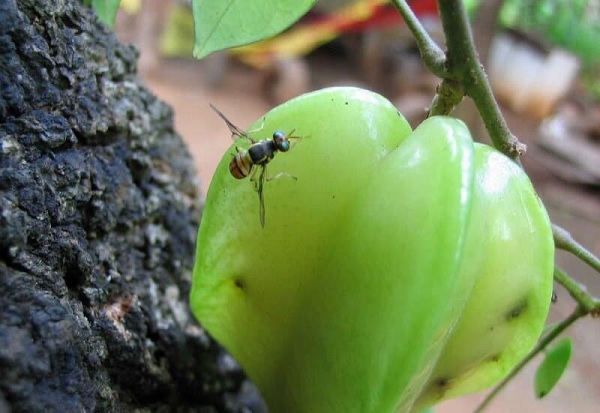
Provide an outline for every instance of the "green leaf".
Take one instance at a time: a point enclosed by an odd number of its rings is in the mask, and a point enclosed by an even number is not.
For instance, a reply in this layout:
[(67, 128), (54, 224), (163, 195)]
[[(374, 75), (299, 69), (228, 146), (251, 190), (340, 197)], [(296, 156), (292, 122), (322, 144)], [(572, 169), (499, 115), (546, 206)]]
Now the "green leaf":
[(572, 342), (570, 338), (566, 338), (562, 340), (548, 352), (545, 358), (536, 371), (534, 380), (534, 384), (536, 397), (541, 398), (545, 397), (552, 389), (563, 375), (570, 361), (572, 350)]
[(92, 6), (98, 16), (99, 20), (111, 28), (114, 27), (115, 20), (117, 11), (119, 7), (120, 0), (92, 0)]
[(290, 26), (306, 13), (317, 0), (192, 0), (193, 12), (195, 27), (195, 36), (194, 57), (202, 58), (214, 52), (251, 43), (275, 36)]

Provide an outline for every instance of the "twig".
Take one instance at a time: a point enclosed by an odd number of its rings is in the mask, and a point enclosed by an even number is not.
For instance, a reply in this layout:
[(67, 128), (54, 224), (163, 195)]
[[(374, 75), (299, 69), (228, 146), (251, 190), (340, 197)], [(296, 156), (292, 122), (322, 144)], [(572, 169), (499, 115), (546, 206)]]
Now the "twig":
[(525, 153), (526, 147), (510, 132), (492, 92), (488, 79), (478, 58), (474, 45), (466, 12), (462, 0), (446, 0), (437, 2), (447, 43), (447, 60), (446, 65), (452, 79), (457, 79), (463, 84), (466, 94), (473, 99), (484, 122), (494, 146), (506, 155), (515, 160)]
[(451, 76), (446, 67), (446, 56), (443, 51), (428, 34), (408, 5), (406, 1), (402, 0), (390, 0), (403, 17), (408, 27), (414, 36), (421, 54), (423, 61), (428, 69), (435, 75), (441, 78), (448, 78)]
[(568, 231), (557, 225), (553, 224), (552, 227), (555, 244), (556, 248), (562, 249), (571, 253), (580, 259), (598, 272), (600, 272), (600, 258), (596, 256), (576, 241)]
[(594, 297), (587, 292), (585, 287), (576, 281), (562, 270), (555, 266), (554, 273), (554, 279), (568, 291), (571, 296), (586, 313), (595, 316), (600, 315), (600, 300)]
[(587, 314), (585, 310), (579, 305), (570, 316), (558, 324), (545, 335), (531, 352), (517, 364), (513, 370), (491, 391), (473, 413), (482, 413), (484, 410), (504, 387), (537, 355), (541, 352), (561, 333), (577, 320)]

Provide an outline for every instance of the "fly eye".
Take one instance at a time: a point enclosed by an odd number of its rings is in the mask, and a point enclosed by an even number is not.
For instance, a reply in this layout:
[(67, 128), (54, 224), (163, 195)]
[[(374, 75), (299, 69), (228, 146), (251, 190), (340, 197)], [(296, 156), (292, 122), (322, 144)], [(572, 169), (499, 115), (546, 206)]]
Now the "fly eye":
[(285, 133), (281, 131), (277, 131), (273, 133), (273, 139), (275, 143), (278, 150), (283, 152), (288, 151), (290, 146), (287, 137)]

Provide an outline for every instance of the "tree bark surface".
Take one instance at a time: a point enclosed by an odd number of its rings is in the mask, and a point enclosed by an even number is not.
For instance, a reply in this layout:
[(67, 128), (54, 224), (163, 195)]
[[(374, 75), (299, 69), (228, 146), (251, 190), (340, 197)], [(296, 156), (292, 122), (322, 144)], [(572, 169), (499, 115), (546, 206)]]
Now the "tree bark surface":
[(136, 49), (119, 44), (112, 33), (97, 21), (93, 13), (74, 0), (1, 0), (0, 11), (0, 412), (127, 412), (136, 411), (227, 412), (257, 411), (261, 409), (238, 366), (195, 324), (187, 305), (196, 232), (200, 213), (198, 183), (192, 160), (180, 137), (174, 132), (171, 109), (153, 96), (136, 78)]

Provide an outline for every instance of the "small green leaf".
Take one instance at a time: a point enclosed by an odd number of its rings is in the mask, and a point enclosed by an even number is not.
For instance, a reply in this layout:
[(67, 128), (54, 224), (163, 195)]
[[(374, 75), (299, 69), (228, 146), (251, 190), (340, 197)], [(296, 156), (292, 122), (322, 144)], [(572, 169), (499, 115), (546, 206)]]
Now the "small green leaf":
[(310, 9), (317, 0), (192, 0), (193, 12), (195, 27), (195, 36), (194, 57), (199, 58), (207, 56), (213, 52), (247, 44), (275, 36), (294, 23)]
[(98, 16), (99, 20), (108, 26), (112, 28), (114, 25), (118, 8), (119, 8), (120, 0), (92, 0), (92, 6)]
[(552, 389), (563, 375), (569, 363), (572, 351), (572, 342), (570, 338), (565, 338), (550, 350), (536, 371), (534, 380), (534, 384), (536, 397), (541, 398), (545, 397)]

